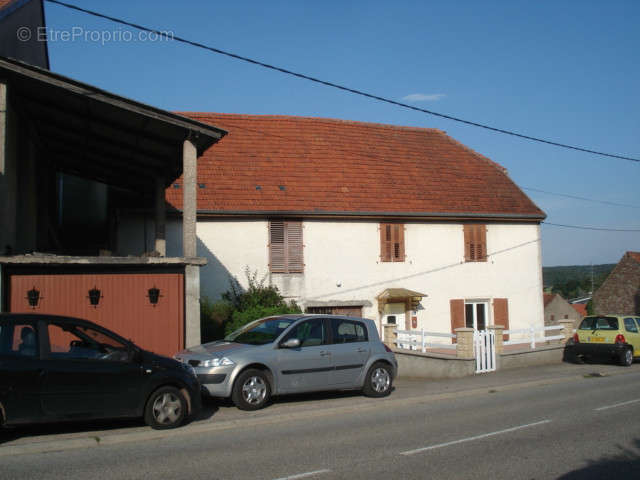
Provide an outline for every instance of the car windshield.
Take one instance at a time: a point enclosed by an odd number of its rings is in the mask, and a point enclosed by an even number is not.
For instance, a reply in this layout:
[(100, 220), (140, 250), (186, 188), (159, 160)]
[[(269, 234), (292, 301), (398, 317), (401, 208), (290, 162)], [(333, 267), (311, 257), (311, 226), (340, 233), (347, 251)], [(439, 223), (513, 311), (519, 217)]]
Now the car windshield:
[(599, 330), (618, 330), (618, 319), (614, 317), (586, 317), (579, 326), (579, 330), (588, 330), (592, 331)]
[(277, 338), (297, 319), (293, 318), (270, 317), (257, 320), (248, 324), (225, 337), (223, 340), (238, 343), (257, 345), (261, 345), (273, 342)]

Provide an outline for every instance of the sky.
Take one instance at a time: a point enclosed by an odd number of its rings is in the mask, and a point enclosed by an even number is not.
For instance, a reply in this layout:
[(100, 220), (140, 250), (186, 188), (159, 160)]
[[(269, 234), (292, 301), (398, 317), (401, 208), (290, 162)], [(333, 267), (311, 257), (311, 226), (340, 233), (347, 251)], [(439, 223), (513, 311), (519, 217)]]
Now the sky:
[[(640, 159), (640, 96), (639, 92), (640, 2), (635, 0), (589, 1), (395, 1), (240, 1), (230, 2), (199, 0), (64, 0), (70, 3), (278, 66), (433, 111), (548, 140)], [(141, 102), (169, 110), (312, 116), (442, 129), (459, 141), (507, 168), (510, 176), (548, 216), (541, 228), (543, 266), (617, 263), (626, 250), (640, 251), (640, 163), (558, 148), (500, 134), (346, 93), (176, 42), (138, 37), (138, 31), (45, 2), (51, 70)], [(547, 223), (638, 232), (597, 231), (555, 226)], [(623, 205), (619, 206), (544, 193), (539, 190)]]

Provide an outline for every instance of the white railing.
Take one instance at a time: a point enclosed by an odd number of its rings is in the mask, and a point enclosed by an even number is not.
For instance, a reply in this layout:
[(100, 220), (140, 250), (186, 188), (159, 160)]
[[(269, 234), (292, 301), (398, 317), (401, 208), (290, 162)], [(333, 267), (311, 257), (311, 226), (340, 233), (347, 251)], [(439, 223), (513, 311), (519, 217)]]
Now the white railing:
[(482, 331), (475, 331), (473, 336), (474, 346), (474, 351), (476, 362), (476, 373), (482, 373), (491, 372), (496, 370), (495, 334), (495, 332), (491, 330), (484, 330)]
[(406, 348), (414, 350), (420, 349), (424, 353), (427, 348), (456, 349), (456, 345), (451, 343), (447, 344), (443, 343), (432, 343), (427, 341), (427, 337), (447, 338), (449, 339), (456, 338), (456, 334), (434, 332), (430, 332), (422, 330), (410, 330), (412, 331), (398, 330), (394, 331), (397, 335), (396, 345), (400, 348)]
[(563, 335), (558, 335), (546, 336), (546, 332), (556, 330), (562, 330), (564, 327), (560, 324), (555, 326), (537, 327), (530, 327), (526, 329), (507, 330), (503, 331), (503, 335), (516, 336), (516, 339), (511, 339), (502, 343), (505, 345), (509, 345), (526, 343), (530, 343), (531, 349), (535, 349), (536, 341), (536, 334), (539, 332), (543, 332), (537, 342), (543, 342), (557, 340), (561, 340), (566, 337)]

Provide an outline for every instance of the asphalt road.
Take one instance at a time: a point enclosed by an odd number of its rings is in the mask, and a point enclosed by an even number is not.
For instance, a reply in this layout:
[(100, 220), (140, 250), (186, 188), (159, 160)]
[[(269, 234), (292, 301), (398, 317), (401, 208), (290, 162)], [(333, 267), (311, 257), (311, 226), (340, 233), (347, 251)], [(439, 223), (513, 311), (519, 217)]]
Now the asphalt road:
[[(117, 429), (93, 431), (89, 425), (61, 434), (50, 431), (28, 430), (14, 433), (0, 445), (0, 479), (146, 478), (189, 479), (377, 478), (482, 479), (570, 479), (640, 478), (640, 364), (630, 368), (562, 365), (555, 370), (532, 369), (457, 380), (434, 382), (400, 380), (390, 398), (382, 400), (365, 399), (353, 394), (303, 396), (278, 402), (263, 411), (247, 414), (225, 404), (210, 404), (208, 417), (171, 433), (158, 434), (138, 424), (117, 423)], [(2, 455), (18, 448), (58, 445), (29, 453)], [(95, 437), (91, 448), (72, 442), (86, 439), (87, 435)], [(590, 372), (604, 372), (605, 376), (590, 376)]]

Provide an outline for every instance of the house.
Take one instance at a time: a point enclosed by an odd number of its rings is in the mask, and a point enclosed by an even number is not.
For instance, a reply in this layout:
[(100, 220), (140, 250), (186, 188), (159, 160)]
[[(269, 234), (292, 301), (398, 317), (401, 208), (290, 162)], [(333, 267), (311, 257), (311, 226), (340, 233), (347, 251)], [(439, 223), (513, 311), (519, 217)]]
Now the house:
[(582, 318), (587, 315), (588, 315), (587, 306), (586, 304), (578, 303), (572, 303), (571, 305), (576, 311), (579, 315), (581, 319)]
[[(563, 319), (572, 319), (577, 326), (581, 320), (582, 316), (577, 309), (560, 295), (557, 294), (543, 293), (544, 313), (544, 321), (545, 325), (551, 325), (556, 324), (557, 321)], [(586, 305), (585, 308), (586, 313)]]
[[(170, 355), (187, 346), (200, 343), (199, 268), (207, 261), (196, 256), (196, 158), (227, 133), (217, 127), (130, 100), (49, 71), (46, 42), (18, 44), (0, 41), (0, 152), (0, 311), (58, 314), (85, 318), (112, 329), (147, 349)], [(149, 211), (154, 223), (150, 230), (139, 229), (141, 235), (150, 241), (150, 248), (133, 256), (119, 254), (116, 233), (121, 206)], [(0, 38), (16, 37), (18, 25), (44, 28), (41, 0), (0, 1)], [(180, 251), (173, 249), (171, 258), (166, 256), (165, 229), (166, 222), (165, 189), (183, 175), (183, 216), (180, 229), (184, 236)]]
[(608, 314), (606, 313), (629, 315), (640, 315), (640, 252), (636, 252), (628, 251), (614, 268), (604, 282), (593, 295), (594, 309), (597, 314)]
[[(198, 255), (209, 260), (201, 272), (202, 294), (216, 300), (229, 286), (230, 275), (245, 283), (246, 267), (279, 288), (284, 296), (299, 303), (306, 312), (358, 314), (375, 320), (381, 332), (385, 324), (395, 324), (401, 329), (423, 329), (433, 332), (449, 332), (460, 327), (483, 328), (494, 323), (515, 329), (543, 325), (540, 223), (545, 214), (519, 189), (500, 165), (466, 147), (439, 130), (317, 118), (203, 113), (184, 113), (196, 121), (219, 126), (229, 132), (215, 147), (205, 152), (198, 164)], [(138, 218), (132, 211), (128, 220), (123, 214), (119, 242), (125, 252), (135, 254), (149, 249), (151, 245), (128, 240)], [(168, 222), (167, 253), (180, 249), (180, 225), (177, 219)], [(182, 180), (176, 181), (167, 191), (167, 201), (180, 213)]]

